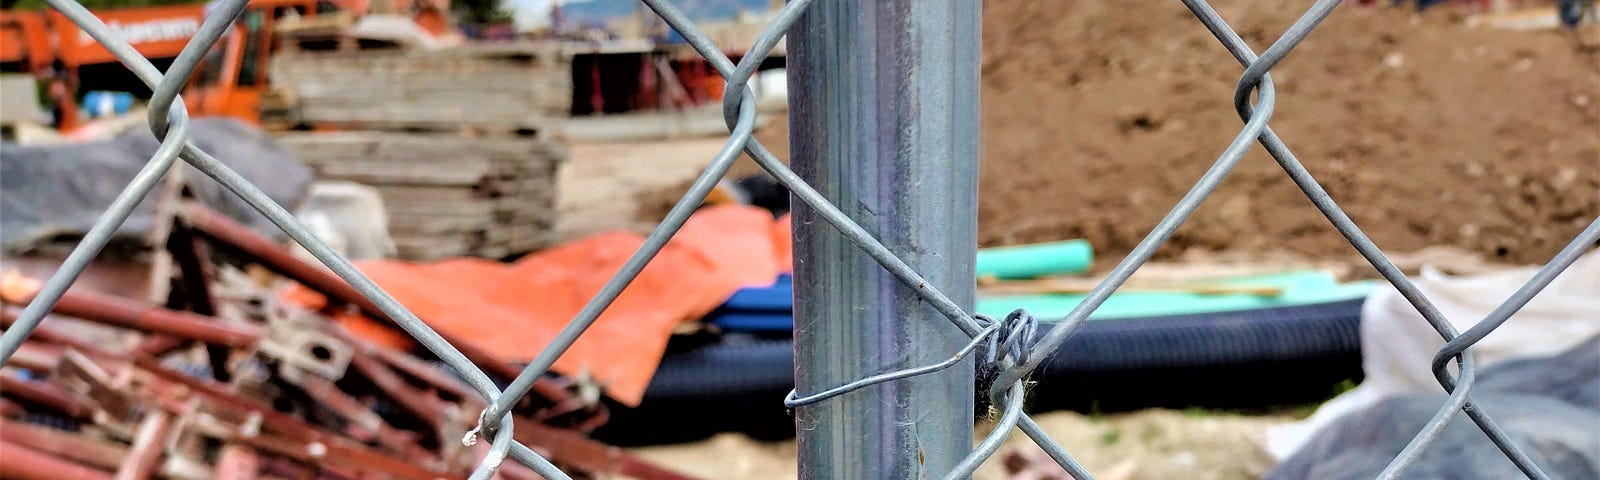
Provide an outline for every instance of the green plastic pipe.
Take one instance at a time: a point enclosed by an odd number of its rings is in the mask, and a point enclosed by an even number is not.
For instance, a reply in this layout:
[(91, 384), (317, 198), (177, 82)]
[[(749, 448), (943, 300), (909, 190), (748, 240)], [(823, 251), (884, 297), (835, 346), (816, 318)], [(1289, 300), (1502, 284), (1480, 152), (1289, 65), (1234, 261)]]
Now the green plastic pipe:
[[(1271, 296), (1248, 294), (1205, 294), (1170, 292), (1120, 292), (1112, 294), (1089, 318), (1095, 320), (1219, 312), (1302, 305), (1348, 300), (1367, 296), (1381, 282), (1375, 281), (1361, 281), (1342, 283), (1331, 273), (1319, 269), (1272, 274), (1243, 276), (1213, 279), (1207, 283), (1217, 285), (1226, 284), (1279, 287), (1283, 294)], [(1028, 295), (999, 295), (979, 297), (976, 309), (979, 313), (999, 318), (1021, 307), (1042, 320), (1063, 317), (1088, 295), (1082, 294), (1032, 294)]]
[(1019, 280), (1058, 275), (1078, 274), (1087, 271), (1093, 259), (1091, 244), (1086, 240), (1076, 239), (1063, 241), (981, 249), (977, 253), (976, 273), (979, 278), (988, 277), (1003, 280)]

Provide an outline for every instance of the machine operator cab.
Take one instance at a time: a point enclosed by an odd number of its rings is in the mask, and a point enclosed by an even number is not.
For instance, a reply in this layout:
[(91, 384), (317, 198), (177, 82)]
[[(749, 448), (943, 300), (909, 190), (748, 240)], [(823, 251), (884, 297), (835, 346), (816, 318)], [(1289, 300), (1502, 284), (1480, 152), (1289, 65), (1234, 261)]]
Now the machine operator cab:
[[(239, 18), (205, 56), (185, 92), (185, 98), (192, 111), (232, 117), (253, 123), (258, 123), (261, 97), (268, 89), (267, 72), (271, 54), (279, 49), (275, 28), (283, 22), (337, 11), (338, 7), (333, 2), (313, 0), (253, 0)], [(207, 5), (208, 15), (215, 6), (213, 2)]]

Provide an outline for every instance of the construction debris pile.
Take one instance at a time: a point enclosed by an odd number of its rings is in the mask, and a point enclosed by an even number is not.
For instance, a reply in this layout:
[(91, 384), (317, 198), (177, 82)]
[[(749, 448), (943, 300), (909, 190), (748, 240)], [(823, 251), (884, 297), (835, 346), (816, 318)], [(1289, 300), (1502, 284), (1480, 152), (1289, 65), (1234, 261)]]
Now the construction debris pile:
[(471, 137), (442, 133), (365, 132), (299, 133), (282, 135), (277, 142), (314, 170), (321, 181), (350, 181), (373, 187), (381, 197), (388, 217), (388, 235), (393, 238), (399, 258), (426, 261), (467, 256), (501, 258), (549, 245), (557, 216), (555, 187), (558, 170), (568, 155), (563, 145), (528, 137)]
[[(95, 290), (94, 270), (68, 292), (0, 372), (0, 451), (0, 477), (29, 479), (170, 478), (387, 478), (410, 479), (464, 478), (487, 453), (488, 442), (463, 443), (485, 406), (483, 399), (437, 360), (374, 344), (327, 320), (324, 314), (351, 308), (387, 320), (374, 304), (323, 267), (305, 263), (271, 239), (191, 199), (170, 208), (175, 214), (165, 219), (167, 237), (149, 265), (151, 296), (167, 298), (164, 307)], [(614, 474), (646, 479), (685, 479), (590, 439), (585, 434), (607, 420), (606, 411), (567, 380), (547, 375), (514, 411), (515, 438), (579, 479)], [(41, 279), (11, 270), (0, 283), (0, 303), (8, 330), (40, 289)], [(275, 291), (292, 282), (329, 297), (329, 310), (314, 313), (277, 302)], [(504, 382), (517, 373), (515, 365), (496, 361), (458, 341), (451, 341), (492, 378)], [(501, 479), (532, 479), (540, 477), (513, 461), (501, 466)], [(86, 341), (91, 331), (119, 331), (127, 342)]]

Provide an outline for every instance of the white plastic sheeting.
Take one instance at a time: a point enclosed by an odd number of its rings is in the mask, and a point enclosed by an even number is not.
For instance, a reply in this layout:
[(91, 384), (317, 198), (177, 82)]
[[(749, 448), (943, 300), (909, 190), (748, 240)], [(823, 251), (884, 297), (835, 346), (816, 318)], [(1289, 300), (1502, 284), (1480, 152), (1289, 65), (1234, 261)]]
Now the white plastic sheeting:
[[(338, 181), (319, 181), (313, 183), (303, 204), (295, 213), (319, 239), (350, 260), (361, 260), (391, 258), (397, 254), (397, 247), (389, 234), (386, 211), (379, 193), (372, 187), (352, 182)], [(295, 253), (310, 261), (315, 261), (313, 257), (299, 245), (295, 245)]]
[[(75, 243), (99, 218), (107, 206), (140, 171), (159, 147), (159, 141), (141, 124), (105, 140), (29, 146), (6, 143), (0, 147), (0, 219), (0, 244), (10, 253), (22, 253), (50, 245)], [(191, 141), (264, 191), (272, 200), (291, 208), (298, 206), (314, 176), (312, 170), (301, 163), (264, 131), (235, 119), (212, 117), (191, 120)], [(249, 205), (198, 170), (178, 162), (194, 199), (264, 235), (282, 239), (281, 231)], [(157, 201), (148, 196), (116, 230), (114, 241), (143, 244), (155, 218)]]
[(778, 68), (761, 71), (756, 73), (750, 85), (757, 98), (757, 108), (765, 111), (769, 111), (786, 109), (788, 96), (787, 89), (787, 80), (786, 69)]
[(346, 33), (356, 38), (391, 41), (411, 48), (436, 49), (442, 46), (440, 41), (420, 26), (410, 17), (397, 14), (369, 14), (361, 18), (353, 25), (347, 28)]
[[(1311, 418), (1268, 431), (1267, 450), (1280, 461), (1300, 449), (1318, 430), (1343, 415), (1401, 395), (1444, 393), (1431, 371), (1432, 359), (1445, 342), (1426, 320), (1391, 286), (1374, 290), (1364, 305), (1361, 332), (1364, 379), (1359, 386), (1322, 405)], [(1600, 251), (1591, 251), (1582, 257), (1507, 322), (1472, 347), (1480, 370), (1513, 359), (1554, 355), (1575, 346), (1600, 332)], [(1427, 268), (1413, 281), (1458, 331), (1465, 331), (1480, 321), (1535, 274), (1537, 267), (1527, 267), (1485, 274), (1452, 277)]]

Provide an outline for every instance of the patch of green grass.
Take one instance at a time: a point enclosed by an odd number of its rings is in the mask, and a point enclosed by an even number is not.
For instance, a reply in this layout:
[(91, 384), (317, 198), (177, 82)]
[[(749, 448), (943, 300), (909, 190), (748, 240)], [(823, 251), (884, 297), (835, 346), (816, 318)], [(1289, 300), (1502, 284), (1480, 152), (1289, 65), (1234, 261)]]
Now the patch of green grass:
[(1310, 417), (1319, 408), (1325, 403), (1356, 388), (1360, 383), (1352, 379), (1345, 379), (1334, 385), (1331, 390), (1331, 395), (1326, 399), (1322, 401), (1293, 405), (1287, 405), (1282, 409), (1298, 420), (1303, 420)]
[(1180, 411), (1186, 416), (1192, 418), (1204, 418), (1218, 416), (1228, 416), (1232, 417), (1243, 416), (1248, 416), (1261, 413), (1251, 409), (1228, 409), (1208, 408), (1197, 406), (1191, 406)]
[[(1278, 405), (1262, 409), (1249, 409), (1234, 413), (1246, 415), (1286, 415), (1298, 420), (1304, 420), (1314, 414), (1316, 410), (1328, 401), (1352, 390), (1358, 386), (1359, 382), (1353, 379), (1345, 379), (1331, 386), (1329, 396), (1322, 400)], [(1198, 416), (1203, 416), (1203, 412), (1195, 412)], [(1184, 413), (1190, 413), (1187, 409)], [(1218, 412), (1212, 410), (1213, 414)]]
[(1334, 386), (1333, 391), (1333, 396), (1339, 396), (1356, 388), (1359, 384), (1353, 379), (1345, 379)]
[(1196, 406), (1191, 406), (1186, 408), (1182, 411), (1185, 416), (1192, 418), (1204, 418), (1223, 412), (1210, 410)]
[(1122, 431), (1118, 428), (1112, 428), (1100, 434), (1100, 440), (1103, 445), (1113, 445), (1119, 442), (1122, 436)]
[(1159, 426), (1153, 425), (1147, 425), (1141, 433), (1141, 439), (1143, 443), (1149, 444), (1162, 436), (1164, 432)]

